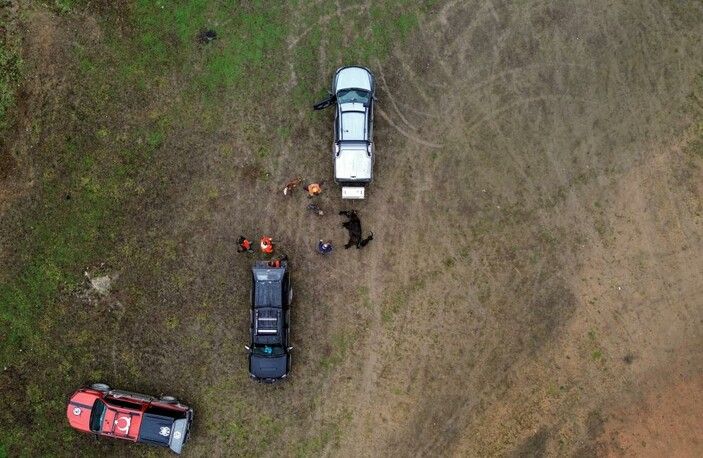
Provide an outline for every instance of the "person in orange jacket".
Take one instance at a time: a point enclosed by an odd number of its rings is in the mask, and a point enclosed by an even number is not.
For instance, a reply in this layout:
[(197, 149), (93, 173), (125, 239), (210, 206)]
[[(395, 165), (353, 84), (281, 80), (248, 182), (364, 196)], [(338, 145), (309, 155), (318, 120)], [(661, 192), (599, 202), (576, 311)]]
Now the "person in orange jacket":
[(308, 197), (310, 198), (319, 195), (322, 191), (322, 186), (324, 183), (324, 181), (320, 181), (319, 183), (311, 183), (305, 186), (303, 189), (308, 192)]
[(262, 236), (260, 240), (260, 248), (263, 254), (272, 254), (274, 250), (272, 238), (267, 236)]
[(272, 259), (268, 262), (268, 266), (274, 268), (280, 268), (282, 264), (282, 262), (287, 261), (288, 257), (285, 254), (277, 258)]

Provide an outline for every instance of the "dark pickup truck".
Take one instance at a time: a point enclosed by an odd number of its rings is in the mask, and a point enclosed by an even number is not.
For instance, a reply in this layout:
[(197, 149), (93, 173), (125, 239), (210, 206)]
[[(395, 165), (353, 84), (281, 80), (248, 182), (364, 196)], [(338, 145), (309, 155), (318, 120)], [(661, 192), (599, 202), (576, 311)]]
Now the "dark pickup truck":
[(293, 297), (293, 293), (287, 261), (273, 262), (257, 261), (252, 269), (252, 274), (250, 324), (250, 345), (246, 346), (249, 356), (249, 373), (254, 380), (270, 383), (280, 380), (288, 376), (291, 368), (290, 323), (290, 306)]

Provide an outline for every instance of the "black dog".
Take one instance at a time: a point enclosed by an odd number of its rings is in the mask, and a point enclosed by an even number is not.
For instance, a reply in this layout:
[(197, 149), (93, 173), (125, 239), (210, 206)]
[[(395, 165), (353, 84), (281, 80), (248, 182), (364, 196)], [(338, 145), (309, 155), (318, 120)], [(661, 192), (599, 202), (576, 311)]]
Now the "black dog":
[(350, 219), (341, 225), (349, 231), (349, 240), (343, 248), (347, 249), (354, 245), (359, 249), (367, 245), (373, 238), (373, 232), (366, 238), (362, 240), (362, 229), (361, 222), (355, 210), (350, 211), (340, 211), (339, 214), (345, 216)]

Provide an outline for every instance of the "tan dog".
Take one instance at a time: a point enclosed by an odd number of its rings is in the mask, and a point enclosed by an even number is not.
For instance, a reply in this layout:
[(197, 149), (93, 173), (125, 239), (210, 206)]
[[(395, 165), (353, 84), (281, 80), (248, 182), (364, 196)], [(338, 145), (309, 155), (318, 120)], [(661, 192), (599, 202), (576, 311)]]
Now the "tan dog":
[(302, 178), (298, 177), (288, 182), (284, 188), (283, 191), (284, 196), (288, 195), (290, 193), (297, 187), (302, 183)]

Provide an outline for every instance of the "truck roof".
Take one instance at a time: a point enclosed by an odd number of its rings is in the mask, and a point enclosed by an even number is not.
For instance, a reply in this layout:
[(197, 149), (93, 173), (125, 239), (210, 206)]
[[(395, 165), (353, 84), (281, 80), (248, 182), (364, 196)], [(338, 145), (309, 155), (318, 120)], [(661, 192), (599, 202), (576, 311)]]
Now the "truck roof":
[[(359, 104), (353, 103), (349, 103), (342, 106), (350, 106), (348, 110), (342, 111), (340, 119), (340, 133), (339, 137), (341, 141), (368, 141), (367, 120), (368, 112)], [(351, 109), (351, 106), (361, 106), (361, 110), (355, 109)]]
[(255, 344), (273, 345), (281, 343), (283, 339), (283, 321), (282, 310), (279, 308), (261, 308), (254, 311), (254, 323), (253, 340)]

